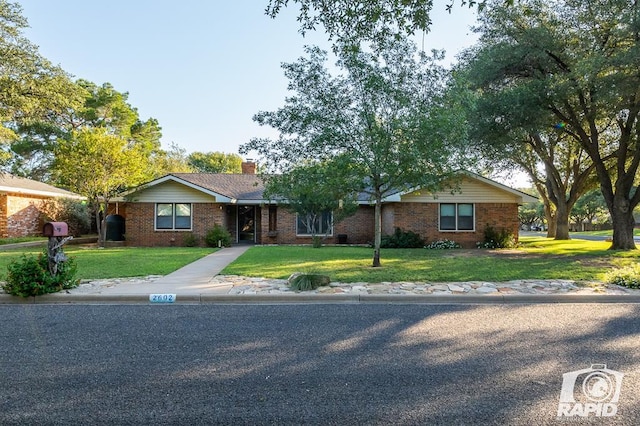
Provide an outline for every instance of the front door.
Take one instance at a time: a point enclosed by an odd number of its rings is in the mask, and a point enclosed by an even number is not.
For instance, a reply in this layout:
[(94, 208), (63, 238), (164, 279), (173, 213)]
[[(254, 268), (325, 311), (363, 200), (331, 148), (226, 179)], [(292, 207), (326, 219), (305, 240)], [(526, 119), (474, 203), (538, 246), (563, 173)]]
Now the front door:
[(255, 218), (256, 210), (255, 206), (238, 206), (238, 243), (255, 243)]

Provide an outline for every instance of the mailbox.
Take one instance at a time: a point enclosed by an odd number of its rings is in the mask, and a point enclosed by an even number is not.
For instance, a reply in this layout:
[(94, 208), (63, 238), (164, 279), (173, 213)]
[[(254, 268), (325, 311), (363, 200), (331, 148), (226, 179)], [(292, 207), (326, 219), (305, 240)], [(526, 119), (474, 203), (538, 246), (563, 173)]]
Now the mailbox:
[(57, 236), (63, 237), (68, 236), (68, 227), (67, 223), (63, 222), (49, 222), (44, 224), (43, 229), (43, 235), (46, 237), (59, 237)]

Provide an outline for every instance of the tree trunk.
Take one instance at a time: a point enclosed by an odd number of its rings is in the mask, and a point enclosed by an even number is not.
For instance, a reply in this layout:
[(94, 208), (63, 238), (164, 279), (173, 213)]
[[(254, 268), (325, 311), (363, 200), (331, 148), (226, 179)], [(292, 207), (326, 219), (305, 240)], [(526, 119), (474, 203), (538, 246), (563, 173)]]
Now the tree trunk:
[(555, 231), (555, 240), (566, 240), (570, 239), (569, 234), (569, 209), (567, 204), (559, 200), (560, 201), (556, 207), (555, 218), (555, 222), (556, 226)]
[(374, 247), (373, 260), (372, 267), (381, 267), (380, 257), (381, 235), (381, 197), (376, 197), (376, 200), (374, 210)]
[(550, 204), (546, 203), (544, 205), (545, 216), (547, 223), (547, 238), (554, 238), (556, 234), (556, 224), (557, 226), (556, 217), (556, 212), (551, 208)]
[(611, 212), (613, 225), (613, 241), (610, 250), (629, 250), (636, 249), (633, 232), (634, 231), (635, 221), (633, 215), (633, 210), (629, 206), (629, 201), (622, 198), (624, 197), (614, 196), (613, 211)]
[(101, 220), (100, 215), (100, 210), (96, 209), (95, 217), (96, 221), (96, 228), (98, 236), (98, 246), (100, 247), (104, 247), (105, 237), (103, 231), (103, 220)]

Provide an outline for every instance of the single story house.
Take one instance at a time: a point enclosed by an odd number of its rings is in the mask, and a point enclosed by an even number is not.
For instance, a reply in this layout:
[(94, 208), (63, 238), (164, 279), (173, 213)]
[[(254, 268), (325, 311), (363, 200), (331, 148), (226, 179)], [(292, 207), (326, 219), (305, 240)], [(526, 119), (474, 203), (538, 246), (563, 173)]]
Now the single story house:
[[(263, 196), (264, 185), (259, 175), (255, 175), (255, 163), (243, 163), (243, 174), (175, 173), (169, 174), (127, 192), (110, 206), (110, 213), (117, 215), (124, 224), (127, 246), (179, 246), (184, 244), (185, 238), (202, 237), (217, 223), (228, 229), (236, 243), (268, 244), (308, 244), (312, 241), (309, 229), (295, 214)], [(519, 227), (518, 208), (521, 203), (536, 201), (534, 197), (472, 173), (462, 172), (458, 191), (445, 191), (433, 194), (416, 191), (395, 194), (385, 198), (382, 209), (382, 234), (392, 234), (396, 228), (417, 233), (428, 242), (443, 239), (452, 240), (466, 247), (475, 247), (476, 242), (483, 242), (483, 232), (486, 225), (511, 231), (517, 237)], [(367, 200), (362, 200), (356, 214), (332, 226), (330, 220), (323, 220), (321, 226), (328, 236), (326, 241), (332, 243), (366, 244), (373, 241), (374, 229), (374, 206)]]
[(4, 238), (42, 235), (42, 222), (43, 210), (46, 203), (63, 198), (83, 200), (82, 196), (44, 183), (25, 178), (19, 177), (6, 173), (0, 173), (0, 238)]

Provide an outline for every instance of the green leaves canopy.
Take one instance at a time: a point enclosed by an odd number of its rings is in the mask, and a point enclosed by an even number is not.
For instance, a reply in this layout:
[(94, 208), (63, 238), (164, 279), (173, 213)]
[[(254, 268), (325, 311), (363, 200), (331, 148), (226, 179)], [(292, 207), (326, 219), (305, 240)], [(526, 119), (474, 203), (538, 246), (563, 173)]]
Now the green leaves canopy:
[(636, 178), (640, 161), (640, 134), (639, 130), (640, 108), (640, 44), (640, 4), (624, 0), (613, 0), (605, 2), (568, 0), (560, 1), (523, 0), (511, 8), (504, 8), (495, 0), (481, 13), (480, 46), (473, 54), (476, 61), (476, 83), (482, 90), (482, 98), (502, 107), (502, 112), (495, 108), (493, 117), (487, 117), (486, 126), (501, 127), (504, 135), (516, 130), (529, 134), (558, 131), (578, 145), (589, 157), (614, 223), (613, 249), (634, 249), (632, 209), (640, 202), (640, 191), (636, 190)]
[(143, 182), (146, 157), (139, 146), (132, 145), (123, 137), (111, 134), (104, 129), (83, 129), (73, 133), (69, 139), (60, 139), (57, 145), (54, 167), (54, 174), (56, 181), (73, 191), (87, 197), (96, 214), (96, 218), (100, 241), (104, 241), (104, 227), (98, 215), (101, 211), (104, 215), (109, 201), (119, 192)]
[[(434, 4), (433, 0), (275, 0), (269, 0), (265, 13), (274, 19), (283, 9), (291, 4), (296, 4), (299, 8), (299, 13), (297, 19), (300, 23), (300, 31), (303, 35), (307, 32), (315, 30), (321, 25), (330, 37), (340, 43), (352, 43), (367, 42), (382, 43), (391, 38), (401, 39), (418, 31), (428, 32), (431, 22), (430, 14)], [(454, 11), (454, 5), (483, 8), (487, 0), (450, 0), (443, 4), (438, 3), (440, 7), (444, 7), (450, 12)], [(513, 0), (502, 0), (503, 4), (508, 5), (513, 4)]]
[(210, 152), (206, 153), (202, 152), (192, 152), (187, 159), (188, 163), (195, 171), (203, 173), (242, 173), (242, 158), (236, 154), (228, 154), (221, 152)]

